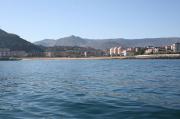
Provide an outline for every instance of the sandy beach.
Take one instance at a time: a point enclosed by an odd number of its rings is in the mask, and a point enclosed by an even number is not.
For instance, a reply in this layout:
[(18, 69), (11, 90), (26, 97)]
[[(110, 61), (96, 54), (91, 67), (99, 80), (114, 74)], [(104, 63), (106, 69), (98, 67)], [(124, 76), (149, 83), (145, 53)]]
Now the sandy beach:
[(113, 59), (180, 59), (180, 54), (157, 54), (155, 55), (145, 55), (129, 56), (121, 56), (105, 57), (82, 57), (76, 58), (72, 57), (74, 58), (70, 57), (25, 57), (21, 59), (24, 60), (106, 60), (110, 59), (108, 60)]
[(27, 57), (21, 59), (23, 60), (96, 60), (111, 59), (127, 59), (127, 57), (123, 57), (117, 56), (119, 57), (84, 57), (74, 58), (70, 57), (72, 58), (66, 57)]

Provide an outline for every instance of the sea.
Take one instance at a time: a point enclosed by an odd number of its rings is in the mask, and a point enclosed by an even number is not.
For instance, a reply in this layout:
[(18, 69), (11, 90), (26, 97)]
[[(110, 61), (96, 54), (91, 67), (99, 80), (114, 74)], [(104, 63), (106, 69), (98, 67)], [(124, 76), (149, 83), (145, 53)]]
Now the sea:
[(110, 60), (33, 60), (11, 61), (0, 61), (0, 119), (180, 119), (180, 60), (166, 59), (136, 59), (123, 60), (114, 59)]

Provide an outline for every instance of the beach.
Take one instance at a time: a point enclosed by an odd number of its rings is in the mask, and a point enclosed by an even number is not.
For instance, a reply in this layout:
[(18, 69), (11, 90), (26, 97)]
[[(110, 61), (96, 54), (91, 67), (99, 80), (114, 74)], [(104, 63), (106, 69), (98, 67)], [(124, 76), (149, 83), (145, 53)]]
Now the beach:
[(155, 54), (151, 55), (145, 55), (129, 56), (115, 56), (109, 57), (111, 56), (107, 57), (109, 56), (99, 57), (25, 57), (21, 59), (24, 60), (106, 60), (110, 59), (108, 60), (113, 59), (180, 59), (180, 54)]
[(123, 57), (117, 56), (119, 57), (26, 57), (21, 59), (24, 60), (96, 60), (111, 59), (125, 59), (128, 57)]

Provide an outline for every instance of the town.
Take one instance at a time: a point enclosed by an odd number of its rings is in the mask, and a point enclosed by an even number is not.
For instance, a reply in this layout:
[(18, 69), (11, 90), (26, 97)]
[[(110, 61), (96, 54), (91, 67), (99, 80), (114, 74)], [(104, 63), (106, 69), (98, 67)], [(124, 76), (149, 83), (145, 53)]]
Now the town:
[(144, 55), (163, 54), (180, 54), (180, 43), (173, 43), (175, 44), (159, 47), (150, 46), (144, 47), (135, 47), (125, 48), (122, 46), (110, 48), (108, 51), (108, 49), (104, 50), (96, 49), (88, 47), (89, 48), (74, 46), (65, 46), (51, 47), (43, 48), (45, 49), (41, 52), (30, 52), (28, 53), (24, 51), (13, 51), (9, 49), (5, 48), (0, 48), (0, 59), (14, 58), (33, 57), (67, 57), (72, 58), (91, 57), (115, 57), (122, 56), (120, 57), (137, 56)]
[(175, 44), (159, 47), (150, 46), (144, 47), (137, 47), (131, 48), (133, 47), (129, 48), (117, 47), (110, 48), (109, 53), (110, 56), (128, 56), (143, 55), (158, 54), (176, 54), (180, 53), (180, 43), (173, 43)]
[(94, 57), (98, 56), (102, 56), (106, 53), (102, 50), (100, 50), (88, 47), (86, 48), (87, 47), (70, 46), (56, 46), (54, 47), (45, 47), (41, 48), (44, 50), (37, 52), (38, 51), (34, 52), (17, 51), (14, 51), (7, 48), (0, 48), (0, 57), (1, 59), (5, 59), (14, 57), (15, 58), (32, 57), (77, 57), (75, 58), (82, 57), (87, 57), (94, 56)]

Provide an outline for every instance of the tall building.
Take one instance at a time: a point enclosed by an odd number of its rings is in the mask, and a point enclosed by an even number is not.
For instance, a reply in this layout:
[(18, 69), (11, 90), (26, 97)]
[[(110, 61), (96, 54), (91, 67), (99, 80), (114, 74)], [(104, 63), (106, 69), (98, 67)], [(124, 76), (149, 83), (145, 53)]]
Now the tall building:
[(116, 47), (115, 46), (113, 51), (114, 55), (118, 55), (118, 48)]
[(114, 52), (114, 48), (110, 48), (110, 56), (113, 56)]
[(118, 55), (121, 55), (123, 50), (123, 48), (122, 47), (118, 47)]
[(172, 48), (173, 52), (178, 53), (180, 53), (180, 43), (177, 43), (173, 44), (171, 48)]

